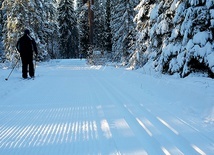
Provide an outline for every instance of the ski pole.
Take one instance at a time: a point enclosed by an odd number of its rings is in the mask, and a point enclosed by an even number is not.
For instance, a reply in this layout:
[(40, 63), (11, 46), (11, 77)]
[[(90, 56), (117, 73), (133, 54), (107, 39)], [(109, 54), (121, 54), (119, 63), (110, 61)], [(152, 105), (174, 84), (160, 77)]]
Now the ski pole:
[(35, 59), (34, 62), (35, 60), (34, 65), (34, 75), (35, 77), (36, 69), (36, 65), (37, 55), (35, 55)]
[(19, 58), (14, 66), (9, 74), (7, 78), (5, 78), (6, 82), (8, 80), (13, 71), (17, 65), (20, 59), (21, 58)]

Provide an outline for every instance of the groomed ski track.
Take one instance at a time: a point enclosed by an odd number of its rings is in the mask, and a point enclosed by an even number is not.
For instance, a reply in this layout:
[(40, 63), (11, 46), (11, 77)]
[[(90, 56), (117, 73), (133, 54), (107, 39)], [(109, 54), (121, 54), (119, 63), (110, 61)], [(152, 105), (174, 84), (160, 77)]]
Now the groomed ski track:
[(121, 155), (125, 154), (134, 155), (200, 155), (210, 155), (214, 153), (214, 146), (213, 139), (206, 134), (201, 132), (200, 128), (191, 124), (187, 121), (161, 106), (157, 107), (149, 106), (148, 102), (154, 102), (152, 98), (152, 92), (143, 89), (144, 86), (137, 86), (128, 81), (128, 76), (136, 76), (127, 74), (128, 71), (119, 72), (112, 67), (98, 66), (90, 66), (85, 63), (85, 60), (64, 60), (62, 64), (60, 60), (55, 60), (38, 66), (35, 80), (19, 80), (20, 72), (14, 74), (6, 83), (10, 89), (2, 95), (0, 106), (0, 155)]

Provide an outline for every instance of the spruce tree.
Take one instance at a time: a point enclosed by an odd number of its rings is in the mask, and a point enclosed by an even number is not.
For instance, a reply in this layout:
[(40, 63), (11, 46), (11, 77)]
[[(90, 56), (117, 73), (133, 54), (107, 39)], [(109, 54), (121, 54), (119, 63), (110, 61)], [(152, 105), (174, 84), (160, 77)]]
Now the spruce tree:
[(213, 29), (214, 25), (213, 23), (214, 15), (213, 11), (214, 5), (214, 1), (205, 0), (201, 1), (195, 1), (191, 0), (185, 1), (179, 0), (157, 1), (146, 1), (142, 0), (136, 8), (138, 12), (135, 18), (135, 22), (137, 23), (137, 28), (139, 32), (137, 38), (137, 43), (138, 45), (135, 52), (135, 57), (137, 61), (143, 65), (146, 63), (152, 63), (154, 68), (164, 73), (175, 74), (179, 74), (182, 78), (193, 72), (198, 71), (206, 72), (213, 77), (214, 71), (214, 67), (213, 58), (214, 54)]
[(59, 34), (58, 33), (57, 16), (57, 4), (56, 0), (49, 0), (48, 2), (44, 2), (44, 6), (43, 8), (45, 12), (44, 17), (45, 21), (44, 22), (43, 32), (44, 31), (46, 35), (45, 36), (45, 40), (47, 47), (47, 51), (50, 56), (50, 58), (55, 59), (60, 57), (59, 50), (58, 41), (59, 37), (58, 39)]
[(47, 58), (48, 56), (45, 39), (45, 34), (43, 30), (44, 27), (45, 13), (43, 9), (44, 0), (30, 0), (32, 1), (26, 0), (4, 0), (2, 8), (4, 10), (5, 14), (5, 20), (3, 28), (3, 38), (4, 48), (5, 54), (7, 59), (11, 61), (18, 58), (18, 53), (16, 50), (16, 45), (18, 38), (22, 36), (23, 34), (23, 30), (27, 28), (31, 31), (31, 35), (35, 38), (37, 45), (38, 43), (38, 48), (40, 59), (43, 60)]
[(106, 8), (105, 12), (106, 10), (105, 16), (106, 14), (105, 21), (105, 36), (104, 40), (105, 38), (104, 44), (105, 50), (108, 50), (106, 51), (111, 52), (112, 50), (112, 37), (110, 24), (111, 18), (111, 5), (110, 0), (106, 0), (106, 6), (105, 4)]
[(129, 55), (130, 55), (130, 50), (129, 50), (133, 35), (132, 33), (134, 29), (134, 24), (133, 20), (134, 14), (134, 8), (138, 1), (128, 0), (117, 0), (115, 1), (111, 1), (111, 21), (112, 41), (112, 51), (114, 51), (114, 60), (122, 62), (125, 64), (127, 63)]
[(16, 50), (16, 43), (21, 34), (25, 28), (26, 27), (26, 23), (29, 23), (28, 13), (29, 14), (27, 6), (28, 6), (28, 2), (25, 0), (17, 1), (19, 0), (5, 0), (3, 3), (3, 10), (5, 11), (6, 19), (3, 29), (3, 38), (5, 53), (7, 59), (11, 61), (13, 61), (17, 59), (18, 57), (18, 53)]
[(95, 15), (94, 22), (94, 34), (95, 46), (97, 49), (98, 50), (105, 51), (109, 51), (109, 53), (112, 49), (111, 36), (110, 19), (111, 15), (110, 4), (110, 0), (97, 0), (99, 1), (95, 1), (95, 7), (94, 11)]
[[(4, 58), (3, 54), (4, 56), (3, 51), (2, 36), (3, 23), (4, 19), (4, 11), (0, 9), (0, 62), (3, 61), (3, 56)], [(1, 1), (0, 4), (0, 8), (2, 8), (2, 5), (3, 1)]]
[(81, 55), (85, 58), (88, 56), (88, 50), (90, 45), (89, 42), (89, 33), (88, 16), (88, 9), (87, 4), (82, 1), (84, 0), (77, 0), (77, 17), (78, 25), (79, 41), (79, 51)]
[(32, 1), (27, 4), (33, 8), (29, 9), (29, 14), (30, 22), (28, 28), (29, 26), (31, 30), (32, 28), (32, 32), (31, 34), (36, 40), (38, 46), (39, 54), (39, 59), (42, 60), (46, 60), (50, 58), (50, 56), (48, 52), (47, 41), (48, 34), (47, 25), (46, 27), (47, 23), (46, 22), (48, 21), (47, 16), (47, 11), (45, 10), (47, 3), (44, 2), (46, 1), (40, 0), (30, 0)]
[(102, 1), (98, 0), (96, 2), (95, 0), (94, 11), (94, 38), (93, 36), (94, 40), (94, 45), (97, 51), (98, 50), (103, 51), (104, 49), (104, 36), (105, 30), (104, 32), (105, 22), (104, 24), (105, 20), (105, 14), (104, 3), (103, 5)]
[(76, 58), (78, 55), (78, 36), (76, 24), (77, 24), (76, 17), (74, 11), (74, 7), (73, 0), (61, 0), (61, 1), (59, 4), (58, 11), (58, 15), (59, 33), (60, 39), (59, 37), (60, 42), (59, 47), (60, 45), (60, 53), (62, 58)]

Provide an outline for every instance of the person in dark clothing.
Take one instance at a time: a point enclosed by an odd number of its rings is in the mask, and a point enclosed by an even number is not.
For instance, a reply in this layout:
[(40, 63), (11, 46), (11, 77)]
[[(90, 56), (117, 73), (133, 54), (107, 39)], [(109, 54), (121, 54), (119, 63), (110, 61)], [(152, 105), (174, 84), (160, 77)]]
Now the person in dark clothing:
[(19, 39), (16, 46), (17, 49), (20, 54), (22, 62), (22, 76), (23, 78), (27, 78), (28, 76), (27, 74), (29, 68), (29, 74), (32, 79), (34, 76), (34, 72), (33, 57), (34, 51), (37, 56), (38, 53), (36, 43), (34, 39), (30, 36), (30, 32), (27, 28), (25, 31), (24, 29), (24, 35), (20, 38)]

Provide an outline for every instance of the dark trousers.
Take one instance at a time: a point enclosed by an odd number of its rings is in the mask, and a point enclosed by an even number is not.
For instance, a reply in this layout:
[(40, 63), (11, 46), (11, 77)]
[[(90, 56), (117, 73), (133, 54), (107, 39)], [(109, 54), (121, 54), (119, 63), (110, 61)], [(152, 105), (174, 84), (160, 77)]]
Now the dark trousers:
[(29, 70), (29, 75), (30, 77), (34, 77), (34, 66), (32, 58), (28, 58), (22, 57), (22, 76), (23, 78), (27, 78), (28, 76), (27, 72), (28, 73)]

